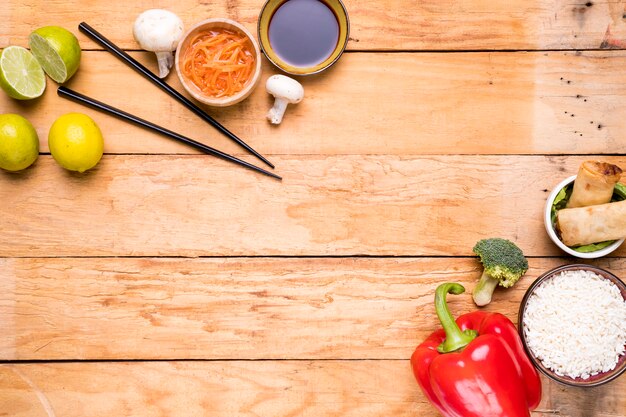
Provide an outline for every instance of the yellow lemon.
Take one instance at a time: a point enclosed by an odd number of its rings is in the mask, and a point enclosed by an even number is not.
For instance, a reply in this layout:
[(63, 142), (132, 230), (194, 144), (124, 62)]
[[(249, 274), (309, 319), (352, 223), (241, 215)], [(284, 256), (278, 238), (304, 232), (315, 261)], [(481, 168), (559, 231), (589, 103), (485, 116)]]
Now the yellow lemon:
[(0, 168), (10, 171), (18, 171), (26, 168), (32, 164), (38, 158), (39, 150), (39, 141), (38, 136), (34, 128), (30, 122), (22, 116), (15, 114), (0, 114)]
[(53, 124), (50, 129), (48, 137), (48, 144), (52, 155), (57, 162), (63, 167), (69, 170), (74, 171), (83, 172), (94, 167), (99, 161), (103, 154), (104, 141), (101, 131), (95, 122), (87, 115), (80, 113), (68, 113), (58, 118)]

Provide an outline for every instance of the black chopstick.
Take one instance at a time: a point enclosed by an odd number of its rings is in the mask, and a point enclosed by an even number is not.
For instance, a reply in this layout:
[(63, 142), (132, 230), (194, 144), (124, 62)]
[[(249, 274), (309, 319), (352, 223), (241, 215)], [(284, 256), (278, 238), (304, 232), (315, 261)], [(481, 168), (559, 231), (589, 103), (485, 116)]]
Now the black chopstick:
[(268, 176), (281, 180), (281, 177), (235, 157), (203, 144), (187, 137), (164, 128), (104, 103), (81, 94), (61, 85), (57, 90), (57, 94), (60, 96), (93, 108), (146, 128), (189, 145), (206, 153), (243, 166)]
[(262, 161), (272, 168), (276, 167), (264, 157), (205, 112), (191, 101), (153, 73), (148, 69), (117, 46), (85, 22), (79, 23), (79, 30), (123, 61), (128, 65), (151, 81), (205, 121), (210, 124), (222, 133), (250, 152)]

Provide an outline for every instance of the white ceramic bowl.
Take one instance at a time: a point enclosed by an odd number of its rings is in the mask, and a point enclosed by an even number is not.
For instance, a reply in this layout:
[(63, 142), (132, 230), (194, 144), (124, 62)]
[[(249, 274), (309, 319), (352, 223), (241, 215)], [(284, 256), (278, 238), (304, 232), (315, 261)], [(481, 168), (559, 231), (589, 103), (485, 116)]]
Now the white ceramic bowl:
[(565, 245), (559, 238), (552, 224), (551, 217), (551, 211), (552, 205), (558, 193), (565, 187), (571, 183), (573, 183), (577, 176), (574, 175), (560, 182), (551, 192), (546, 202), (544, 213), (544, 224), (547, 232), (551, 240), (562, 250), (570, 255), (580, 258), (588, 259), (599, 258), (605, 256), (614, 251), (623, 243), (625, 239), (621, 239), (602, 249), (592, 252), (584, 253), (576, 251)]

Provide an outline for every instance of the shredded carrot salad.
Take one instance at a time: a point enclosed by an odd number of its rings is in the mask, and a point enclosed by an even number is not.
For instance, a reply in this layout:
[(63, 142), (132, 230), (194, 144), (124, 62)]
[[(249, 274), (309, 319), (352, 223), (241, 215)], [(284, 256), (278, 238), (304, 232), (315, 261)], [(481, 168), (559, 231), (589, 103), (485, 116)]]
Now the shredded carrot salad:
[(256, 63), (253, 46), (247, 37), (233, 31), (225, 29), (218, 31), (201, 32), (194, 37), (183, 55), (182, 62), (182, 73), (197, 86), (203, 94), (216, 98), (232, 96), (242, 90), (253, 75)]

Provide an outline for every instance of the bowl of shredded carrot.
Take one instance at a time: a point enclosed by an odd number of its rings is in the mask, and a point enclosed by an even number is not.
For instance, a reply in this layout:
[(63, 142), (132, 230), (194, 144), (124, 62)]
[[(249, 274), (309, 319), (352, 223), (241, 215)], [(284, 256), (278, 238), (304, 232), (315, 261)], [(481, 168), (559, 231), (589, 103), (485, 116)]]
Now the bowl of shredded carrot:
[(230, 19), (216, 18), (202, 21), (191, 28), (183, 37), (178, 46), (175, 57), (175, 65), (178, 76), (184, 88), (197, 100), (208, 105), (222, 107), (238, 103), (250, 95), (260, 79), (261, 71), (261, 59), (260, 50), (257, 42), (248, 30), (240, 24)]

